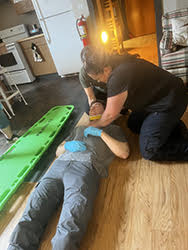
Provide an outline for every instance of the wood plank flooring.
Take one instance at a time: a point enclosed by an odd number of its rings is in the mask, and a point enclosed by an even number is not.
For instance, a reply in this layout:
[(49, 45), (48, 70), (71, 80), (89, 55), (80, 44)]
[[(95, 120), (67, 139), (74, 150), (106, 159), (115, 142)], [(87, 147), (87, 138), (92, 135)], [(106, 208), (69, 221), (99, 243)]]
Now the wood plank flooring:
[[(80, 250), (188, 250), (188, 223), (187, 219), (188, 215), (188, 163), (158, 163), (145, 160), (140, 156), (138, 145), (138, 137), (130, 132), (125, 125), (125, 118), (121, 117), (118, 122), (124, 129), (130, 143), (132, 153), (128, 160), (115, 159), (110, 166), (108, 178), (102, 179), (96, 201), (92, 218), (89, 224), (87, 232), (82, 242)], [(8, 243), (8, 239), (13, 229), (22, 213), (29, 195), (33, 188), (34, 183), (24, 183), (12, 198), (0, 218), (0, 234), (1, 232), (0, 244), (5, 250)], [(51, 219), (41, 241), (40, 250), (46, 250), (51, 249), (51, 239), (55, 232), (61, 209), (61, 205)], [(188, 113), (185, 113), (184, 120), (188, 127)]]
[(8, 202), (5, 207), (5, 208), (0, 214), (0, 249), (4, 250), (7, 249), (8, 244), (10, 236), (14, 228), (18, 222), (23, 212), (26, 205), (27, 200), (33, 189), (36, 184), (37, 183), (23, 183), (17, 191)]

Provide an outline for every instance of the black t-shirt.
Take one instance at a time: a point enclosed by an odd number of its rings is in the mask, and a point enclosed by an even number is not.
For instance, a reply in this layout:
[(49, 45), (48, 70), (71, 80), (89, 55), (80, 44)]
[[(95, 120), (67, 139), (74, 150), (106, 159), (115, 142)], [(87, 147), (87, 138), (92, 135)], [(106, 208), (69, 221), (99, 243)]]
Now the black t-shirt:
[(176, 106), (178, 102), (181, 102), (182, 98), (186, 98), (186, 92), (185, 87), (182, 80), (178, 78), (166, 71), (158, 67), (151, 63), (139, 58), (133, 57), (125, 57), (124, 60), (114, 66), (111, 74), (107, 84), (107, 96), (111, 97), (121, 93), (128, 90), (128, 95), (127, 99), (125, 103), (126, 108), (130, 109), (133, 111), (144, 111), (148, 112), (163, 111), (171, 110)]

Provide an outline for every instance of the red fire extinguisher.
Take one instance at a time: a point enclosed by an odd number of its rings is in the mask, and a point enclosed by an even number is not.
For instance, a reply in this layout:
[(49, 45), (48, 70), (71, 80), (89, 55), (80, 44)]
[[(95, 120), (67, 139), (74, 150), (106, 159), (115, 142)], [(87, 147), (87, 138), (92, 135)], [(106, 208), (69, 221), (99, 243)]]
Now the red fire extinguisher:
[(84, 47), (88, 45), (89, 43), (88, 29), (85, 17), (83, 15), (78, 19), (77, 19), (76, 23), (76, 27), (81, 40), (82, 40)]

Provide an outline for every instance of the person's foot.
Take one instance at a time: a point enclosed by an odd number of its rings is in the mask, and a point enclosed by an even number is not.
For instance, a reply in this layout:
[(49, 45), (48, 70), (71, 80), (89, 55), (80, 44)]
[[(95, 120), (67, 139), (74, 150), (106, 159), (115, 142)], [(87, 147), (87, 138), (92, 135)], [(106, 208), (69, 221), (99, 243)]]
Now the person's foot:
[(9, 142), (14, 142), (18, 140), (19, 136), (15, 134), (13, 134), (11, 138), (7, 138), (5, 139)]

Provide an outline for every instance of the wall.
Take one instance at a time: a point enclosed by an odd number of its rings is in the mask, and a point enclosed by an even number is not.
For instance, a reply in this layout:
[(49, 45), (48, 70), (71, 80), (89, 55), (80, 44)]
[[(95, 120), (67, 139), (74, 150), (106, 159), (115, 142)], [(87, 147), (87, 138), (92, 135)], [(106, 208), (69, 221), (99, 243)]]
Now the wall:
[(186, 0), (180, 0), (178, 1), (176, 0), (176, 9), (187, 8), (188, 8), (188, 1)]
[(13, 5), (10, 1), (6, 0), (0, 0), (0, 30), (2, 30), (10, 27), (15, 26), (19, 24), (27, 24), (25, 25), (31, 24), (35, 24), (35, 23), (39, 25), (37, 17), (34, 11), (26, 14), (21, 15), (17, 15), (15, 9)]
[(184, 8), (188, 8), (188, 0), (163, 0), (163, 9), (164, 13), (172, 11), (178, 9)]

